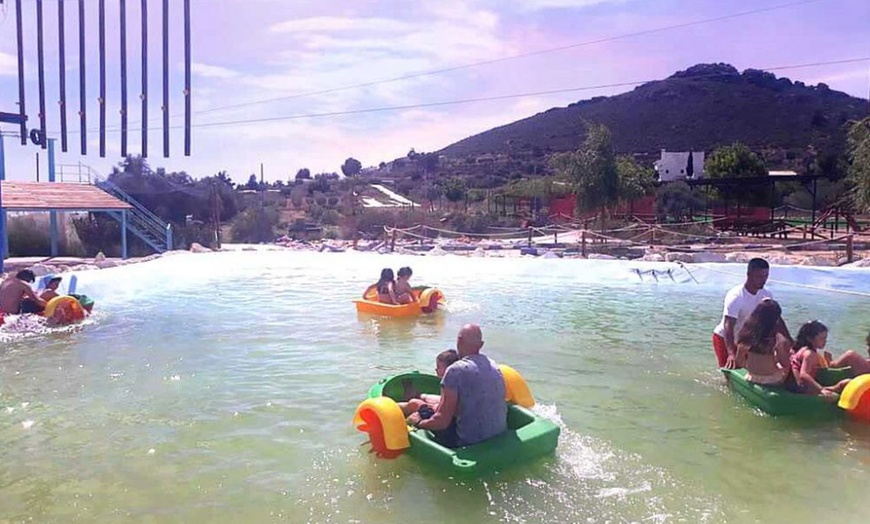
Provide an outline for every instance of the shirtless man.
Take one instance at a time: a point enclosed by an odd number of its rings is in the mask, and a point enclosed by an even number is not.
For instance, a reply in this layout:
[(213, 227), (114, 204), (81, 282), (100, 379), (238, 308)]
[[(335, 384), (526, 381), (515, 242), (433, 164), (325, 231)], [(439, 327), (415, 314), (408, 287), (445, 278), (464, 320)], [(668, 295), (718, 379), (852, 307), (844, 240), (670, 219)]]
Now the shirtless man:
[(0, 312), (7, 314), (40, 313), (45, 307), (45, 301), (36, 296), (29, 284), (35, 282), (35, 274), (30, 270), (21, 270), (14, 276), (7, 277), (0, 285)]
[(410, 267), (403, 267), (398, 270), (397, 277), (394, 288), (399, 304), (406, 304), (417, 301), (417, 297), (414, 295), (413, 290), (409, 283), (409, 280), (412, 275), (412, 271)]

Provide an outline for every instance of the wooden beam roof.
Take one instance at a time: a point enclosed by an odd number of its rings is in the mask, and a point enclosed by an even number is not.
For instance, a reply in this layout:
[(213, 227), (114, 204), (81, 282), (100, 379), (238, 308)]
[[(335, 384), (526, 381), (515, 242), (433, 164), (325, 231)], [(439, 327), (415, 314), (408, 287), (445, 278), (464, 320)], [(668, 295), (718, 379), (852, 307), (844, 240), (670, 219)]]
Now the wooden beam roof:
[(124, 202), (95, 186), (86, 184), (62, 183), (47, 183), (2, 181), (2, 207), (8, 211), (118, 211), (133, 208), (130, 204)]

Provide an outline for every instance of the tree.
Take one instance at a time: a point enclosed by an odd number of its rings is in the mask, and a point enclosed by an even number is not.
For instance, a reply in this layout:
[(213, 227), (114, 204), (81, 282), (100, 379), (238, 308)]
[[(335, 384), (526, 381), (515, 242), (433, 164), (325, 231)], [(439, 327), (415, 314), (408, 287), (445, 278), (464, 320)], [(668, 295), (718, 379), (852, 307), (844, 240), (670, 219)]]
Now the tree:
[(694, 170), (693, 155), (691, 150), (688, 155), (687, 165), (685, 170), (686, 178), (692, 179), (694, 175)]
[(309, 169), (307, 168), (302, 168), (297, 171), (295, 178), (296, 180), (311, 179), (311, 174)]
[(718, 148), (708, 158), (705, 165), (705, 170), (708, 177), (715, 178), (746, 177), (767, 176), (767, 170), (762, 159), (743, 144), (738, 142), (731, 145)]
[(684, 220), (690, 219), (693, 215), (694, 210), (704, 206), (704, 200), (695, 192), (693, 192), (689, 185), (682, 181), (677, 181), (662, 185), (658, 190), (656, 196), (656, 214), (659, 221), (665, 222), (670, 218), (680, 222)]
[(361, 162), (351, 157), (344, 162), (341, 168), (342, 173), (346, 176), (354, 176), (360, 173), (362, 166)]
[(251, 174), (249, 178), (247, 183), (245, 184), (244, 188), (248, 190), (257, 190), (259, 187), (259, 185), (256, 174)]
[(657, 179), (655, 170), (650, 167), (645, 167), (641, 165), (629, 156), (622, 156), (617, 159), (616, 164), (619, 181), (619, 199), (626, 202), (629, 202), (650, 194), (654, 187)]
[(464, 199), (467, 193), (467, 187), (465, 183), (461, 178), (452, 177), (441, 183), (441, 191), (445, 197), (449, 202), (454, 203)]
[(553, 157), (552, 165), (558, 174), (569, 181), (573, 187), (578, 209), (583, 212), (602, 208), (606, 215), (610, 207), (616, 203), (619, 197), (619, 175), (613, 146), (611, 133), (607, 127), (599, 124), (588, 124), (586, 137), (582, 146), (577, 151), (559, 154)]
[[(728, 146), (721, 147), (714, 151), (706, 161), (705, 168), (707, 176), (713, 179), (743, 178), (767, 176), (768, 172), (762, 159), (743, 144), (738, 142)], [(767, 204), (768, 191), (759, 191), (759, 187), (748, 184), (740, 184), (718, 189), (718, 193), (727, 200), (734, 200), (751, 205)]]
[(870, 212), (870, 116), (853, 124), (850, 128), (847, 139), (847, 148), (849, 164), (848, 175), (848, 180), (852, 188), (850, 195), (852, 203), (861, 212)]

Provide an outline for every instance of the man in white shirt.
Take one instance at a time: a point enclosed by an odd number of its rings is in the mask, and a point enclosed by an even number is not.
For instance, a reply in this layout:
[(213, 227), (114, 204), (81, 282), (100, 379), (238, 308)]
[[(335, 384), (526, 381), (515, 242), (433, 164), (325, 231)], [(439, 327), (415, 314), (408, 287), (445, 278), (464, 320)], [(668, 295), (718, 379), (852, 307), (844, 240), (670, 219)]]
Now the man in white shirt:
[[(742, 367), (742, 363), (737, 362), (736, 339), (743, 325), (760, 302), (765, 299), (772, 299), (774, 295), (770, 291), (764, 288), (769, 275), (769, 265), (766, 260), (759, 258), (754, 258), (748, 262), (746, 282), (732, 289), (726, 294), (722, 319), (714, 330), (712, 340), (719, 367), (731, 369)], [(791, 341), (791, 337), (784, 323), (780, 319), (779, 333)]]

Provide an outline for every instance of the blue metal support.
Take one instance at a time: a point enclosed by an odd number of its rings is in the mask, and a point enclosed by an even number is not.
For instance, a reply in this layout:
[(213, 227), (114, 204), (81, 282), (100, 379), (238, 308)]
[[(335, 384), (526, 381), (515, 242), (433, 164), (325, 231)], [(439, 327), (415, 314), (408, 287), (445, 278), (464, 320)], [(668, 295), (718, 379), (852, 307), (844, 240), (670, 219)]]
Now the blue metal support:
[[(50, 211), (50, 253), (52, 257), (58, 257), (58, 238), (57, 215), (57, 211)], [(48, 139), (48, 179), (49, 183), (54, 183), (56, 179), (55, 147), (56, 139)]]
[(122, 247), (122, 259), (126, 260), (128, 258), (127, 243), (127, 210), (122, 210), (121, 213)]
[(174, 249), (173, 238), (173, 234), (172, 227), (171, 223), (167, 223), (166, 228), (166, 251), (170, 251)]
[[(0, 274), (3, 272), (4, 263), (7, 253), (6, 213), (2, 205), (2, 183), (0, 183)], [(0, 134), (0, 182), (5, 181), (5, 163), (4, 138), (2, 134)]]

